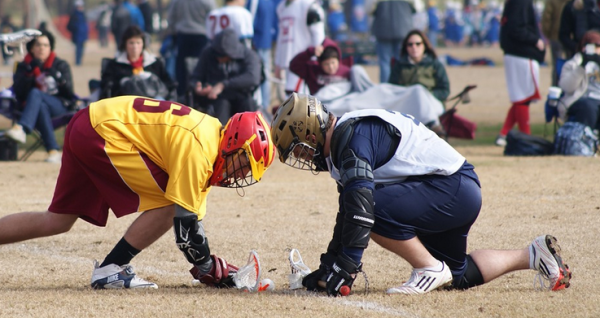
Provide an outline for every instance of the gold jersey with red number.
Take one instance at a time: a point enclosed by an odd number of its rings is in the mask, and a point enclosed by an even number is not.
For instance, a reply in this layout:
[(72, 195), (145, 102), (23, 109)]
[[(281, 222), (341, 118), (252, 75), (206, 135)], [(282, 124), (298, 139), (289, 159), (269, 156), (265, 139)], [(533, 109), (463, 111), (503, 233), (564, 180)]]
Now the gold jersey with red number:
[[(218, 153), (221, 127), (219, 120), (180, 104), (168, 101), (160, 101), (134, 96), (124, 96), (97, 101), (89, 106), (90, 120), (93, 128), (105, 141), (105, 151), (123, 179), (132, 190), (140, 194), (140, 212), (175, 203), (188, 210), (197, 213), (202, 220), (206, 212), (206, 197), (210, 189), (209, 182)], [(170, 176), (164, 192), (157, 186), (151, 174), (144, 172), (145, 164), (139, 153), (143, 153)]]

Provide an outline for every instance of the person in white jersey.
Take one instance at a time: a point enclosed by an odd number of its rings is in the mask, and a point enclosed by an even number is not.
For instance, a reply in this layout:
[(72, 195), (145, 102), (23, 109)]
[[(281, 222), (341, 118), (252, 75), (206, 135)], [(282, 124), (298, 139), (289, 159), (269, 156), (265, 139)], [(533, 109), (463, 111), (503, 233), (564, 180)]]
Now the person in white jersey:
[(230, 28), (234, 29), (238, 35), (240, 40), (248, 47), (251, 48), (251, 41), (254, 35), (253, 20), (251, 13), (245, 8), (246, 0), (226, 0), (224, 6), (210, 11), (209, 15), (206, 21), (207, 36), (212, 41), (217, 33), (218, 34), (225, 29)]
[(282, 72), (285, 72), (285, 91), (288, 95), (294, 92), (298, 92), (303, 84), (301, 79), (295, 74), (289, 70), (290, 61), (299, 53), (305, 50), (309, 47), (315, 47), (321, 45), (325, 37), (324, 11), (320, 4), (314, 0), (282, 0), (277, 7), (277, 13), (279, 24), (279, 30), (276, 43), (275, 58), (275, 77), (279, 79), (283, 78)]
[(349, 112), (337, 119), (313, 96), (293, 94), (279, 108), (271, 124), (271, 134), (281, 161), (293, 167), (313, 171), (328, 171), (338, 184), (339, 206), (332, 238), (325, 253), (321, 255), (320, 268), (303, 278), (302, 284), (309, 290), (326, 291), (330, 296), (348, 295), (357, 274), (362, 268), (361, 258), (370, 239), (406, 260), (413, 268), (411, 276), (405, 283), (387, 290), (387, 294), (420, 294), (444, 287), (459, 289), (466, 289), (486, 283), (502, 275), (515, 270), (536, 269), (550, 284), (540, 284), (548, 290), (558, 290), (569, 287), (571, 272), (562, 260), (556, 238), (550, 235), (539, 236), (528, 247), (512, 250), (476, 250), (467, 255), (467, 235), (479, 214), (482, 203), (480, 183), (472, 165), (457, 151), (432, 131), (409, 115), (381, 109), (371, 109)]

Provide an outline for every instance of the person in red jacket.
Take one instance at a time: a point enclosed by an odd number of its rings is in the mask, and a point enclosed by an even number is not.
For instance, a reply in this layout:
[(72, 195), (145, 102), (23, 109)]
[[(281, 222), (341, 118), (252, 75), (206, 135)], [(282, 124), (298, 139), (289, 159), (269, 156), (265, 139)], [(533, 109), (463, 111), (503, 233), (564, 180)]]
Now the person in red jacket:
[(350, 82), (351, 67), (342, 63), (341, 55), (341, 51), (337, 45), (333, 40), (326, 38), (321, 46), (311, 47), (295, 56), (290, 63), (289, 69), (294, 73), (304, 80), (311, 94), (315, 94), (323, 87), (329, 84), (341, 82)]

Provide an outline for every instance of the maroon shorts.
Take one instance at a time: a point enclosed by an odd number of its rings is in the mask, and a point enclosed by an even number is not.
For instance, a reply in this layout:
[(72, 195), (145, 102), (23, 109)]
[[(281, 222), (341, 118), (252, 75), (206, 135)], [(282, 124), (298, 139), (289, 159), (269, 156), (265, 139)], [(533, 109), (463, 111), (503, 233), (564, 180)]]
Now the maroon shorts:
[(148, 197), (143, 189), (132, 189), (121, 175), (135, 175), (138, 170), (142, 173), (147, 175), (155, 181), (154, 188), (148, 192), (155, 198), (152, 208), (174, 204), (163, 198), (169, 175), (153, 162), (145, 155), (134, 150), (126, 155), (137, 156), (141, 164), (134, 166), (121, 166), (114, 157), (110, 157), (105, 150), (105, 141), (93, 128), (90, 121), (89, 108), (85, 108), (75, 115), (66, 129), (63, 150), (62, 162), (52, 202), (48, 210), (54, 213), (79, 215), (83, 219), (97, 226), (105, 226), (107, 221), (109, 207), (117, 217), (140, 211), (141, 202), (143, 197)]

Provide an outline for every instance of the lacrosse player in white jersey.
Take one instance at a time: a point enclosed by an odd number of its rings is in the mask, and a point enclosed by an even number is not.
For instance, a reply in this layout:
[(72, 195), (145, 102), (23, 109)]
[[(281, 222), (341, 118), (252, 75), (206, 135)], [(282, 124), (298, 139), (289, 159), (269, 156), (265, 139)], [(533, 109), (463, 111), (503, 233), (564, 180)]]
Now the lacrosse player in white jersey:
[(238, 35), (240, 40), (249, 48), (251, 48), (251, 41), (254, 35), (253, 23), (253, 19), (251, 14), (245, 7), (246, 0), (225, 0), (225, 6), (210, 11), (207, 21), (207, 35), (210, 40), (214, 39), (215, 35), (228, 28), (234, 29)]
[(512, 250), (475, 250), (467, 255), (467, 237), (470, 229), (478, 217), (482, 203), (480, 183), (474, 168), (461, 154), (412, 116), (381, 109), (371, 109), (349, 112), (337, 119), (313, 96), (294, 94), (279, 107), (271, 125), (271, 134), (281, 161), (295, 168), (314, 171), (328, 171), (338, 184), (339, 207), (331, 241), (318, 269), (304, 277), (302, 283), (308, 290), (325, 291), (331, 296), (348, 295), (358, 272), (362, 270), (361, 259), (370, 239), (407, 261), (413, 268), (410, 278), (399, 286), (388, 288), (387, 294), (420, 294), (444, 287), (466, 289), (483, 284), (511, 271), (533, 269), (539, 272), (540, 287), (550, 290), (558, 290), (569, 287), (571, 273), (560, 257), (560, 250), (555, 237), (548, 235), (538, 236), (528, 247)]
[(282, 0), (277, 7), (277, 13), (279, 24), (279, 29), (275, 54), (275, 78), (282, 79), (282, 71), (285, 71), (285, 90), (288, 95), (293, 92), (297, 92), (304, 86), (302, 80), (295, 74), (289, 70), (289, 65), (292, 59), (299, 53), (305, 50), (309, 47), (316, 47), (322, 44), (325, 38), (324, 12), (319, 2), (314, 0)]

